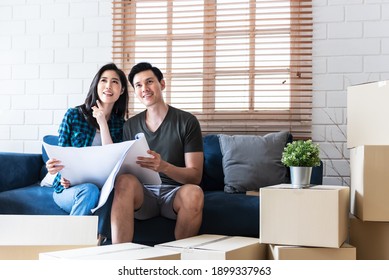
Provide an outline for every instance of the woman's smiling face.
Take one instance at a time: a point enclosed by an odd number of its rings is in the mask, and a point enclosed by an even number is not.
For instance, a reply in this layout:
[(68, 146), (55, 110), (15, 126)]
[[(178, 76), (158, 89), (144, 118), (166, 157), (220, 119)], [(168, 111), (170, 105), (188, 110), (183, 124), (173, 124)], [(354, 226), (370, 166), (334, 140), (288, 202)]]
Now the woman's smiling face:
[(118, 75), (115, 71), (111, 70), (108, 70), (103, 72), (99, 80), (97, 88), (98, 95), (101, 102), (107, 104), (112, 103), (112, 104), (116, 102), (119, 98), (122, 92), (123, 92), (123, 88)]

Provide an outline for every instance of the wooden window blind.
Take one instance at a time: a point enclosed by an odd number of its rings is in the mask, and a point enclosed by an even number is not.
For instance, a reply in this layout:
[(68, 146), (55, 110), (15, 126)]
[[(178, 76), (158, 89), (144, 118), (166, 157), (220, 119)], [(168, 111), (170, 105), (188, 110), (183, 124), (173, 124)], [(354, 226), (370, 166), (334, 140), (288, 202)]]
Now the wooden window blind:
[[(296, 138), (309, 138), (311, 134), (312, 100), (312, 0), (210, 0), (206, 1), (192, 0), (124, 0), (113, 2), (113, 61), (127, 73), (136, 62), (147, 61), (160, 68), (164, 74), (167, 87), (164, 92), (165, 99), (168, 104), (194, 113), (199, 119), (204, 134), (211, 133), (240, 134), (261, 134), (283, 130), (291, 131)], [(142, 105), (130, 95), (130, 115), (144, 109)]]

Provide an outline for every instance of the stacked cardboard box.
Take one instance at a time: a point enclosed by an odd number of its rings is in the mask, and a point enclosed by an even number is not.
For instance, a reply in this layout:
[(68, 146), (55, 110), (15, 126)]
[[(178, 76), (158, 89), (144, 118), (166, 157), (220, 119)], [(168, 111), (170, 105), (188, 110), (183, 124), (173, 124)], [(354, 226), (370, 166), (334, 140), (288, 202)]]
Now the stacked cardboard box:
[(58, 250), (97, 246), (97, 232), (98, 216), (55, 216), (51, 215), (47, 216), (43, 215), (0, 215), (0, 259), (5, 260), (37, 260), (39, 257), (39, 253)]
[(356, 255), (355, 248), (345, 242), (348, 236), (349, 198), (349, 187), (324, 185), (307, 188), (298, 189), (286, 184), (266, 187), (260, 189), (260, 239), (261, 243), (269, 244), (268, 250), (270, 259), (300, 259), (304, 260), (315, 259), (355, 259)]
[(356, 256), (356, 248), (349, 244), (345, 243), (339, 248), (310, 247), (286, 245), (274, 245), (270, 244), (268, 250), (268, 259), (271, 260), (355, 260)]
[(357, 259), (389, 259), (389, 252), (388, 248), (389, 240), (389, 174), (388, 170), (389, 154), (389, 111), (387, 107), (389, 100), (389, 81), (377, 82), (348, 87), (347, 98), (347, 146), (350, 150), (351, 194), (350, 243), (357, 247)]

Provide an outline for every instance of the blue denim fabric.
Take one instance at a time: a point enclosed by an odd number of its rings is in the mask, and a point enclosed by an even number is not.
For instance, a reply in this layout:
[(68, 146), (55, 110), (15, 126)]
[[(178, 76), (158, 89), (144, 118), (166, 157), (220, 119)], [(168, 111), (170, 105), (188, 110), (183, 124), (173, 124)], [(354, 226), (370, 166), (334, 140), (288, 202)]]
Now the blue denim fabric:
[(72, 215), (92, 215), (91, 209), (95, 208), (98, 202), (100, 192), (97, 186), (93, 184), (89, 183), (84, 184), (76, 185), (69, 188), (65, 189), (60, 193), (53, 192), (53, 198), (57, 205), (65, 211)]

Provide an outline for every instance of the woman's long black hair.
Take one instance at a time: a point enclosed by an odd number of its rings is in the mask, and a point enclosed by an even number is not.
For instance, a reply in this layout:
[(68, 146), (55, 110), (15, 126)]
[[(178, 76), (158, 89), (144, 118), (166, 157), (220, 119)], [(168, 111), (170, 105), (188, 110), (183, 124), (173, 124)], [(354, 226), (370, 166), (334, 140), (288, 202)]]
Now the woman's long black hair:
[(84, 104), (78, 106), (78, 108), (85, 118), (89, 124), (98, 129), (100, 128), (96, 120), (93, 116), (93, 112), (92, 107), (96, 105), (96, 101), (99, 100), (98, 93), (97, 89), (99, 81), (103, 73), (108, 70), (112, 70), (116, 72), (119, 77), (122, 86), (123, 92), (115, 103), (113, 109), (110, 116), (114, 115), (121, 118), (125, 118), (127, 112), (128, 106), (128, 98), (129, 100), (128, 91), (128, 82), (125, 73), (120, 69), (113, 63), (109, 63), (100, 68), (100, 69), (96, 74), (92, 81), (86, 98)]

